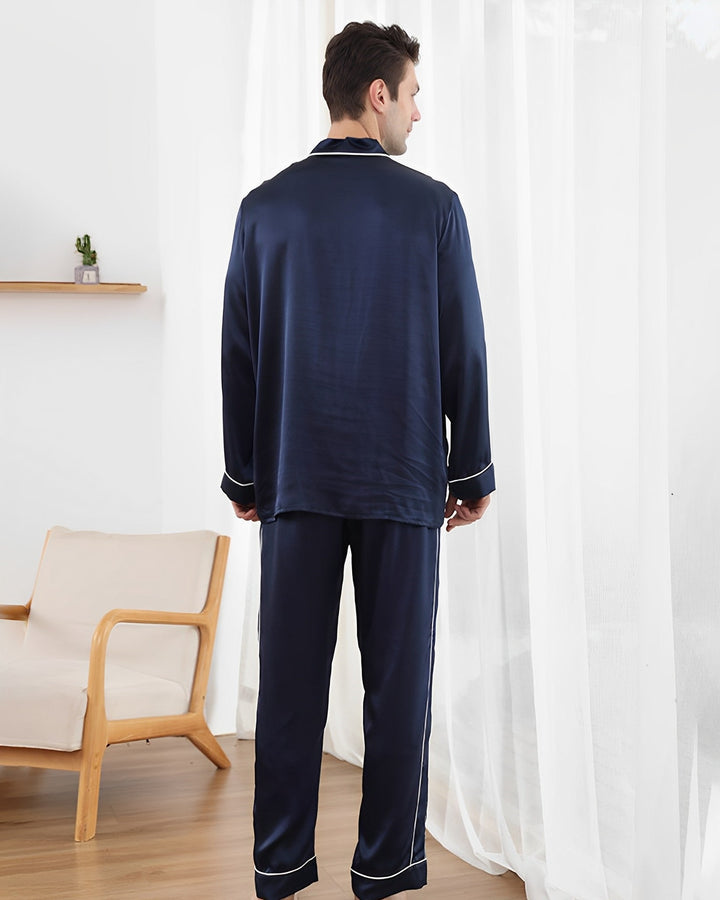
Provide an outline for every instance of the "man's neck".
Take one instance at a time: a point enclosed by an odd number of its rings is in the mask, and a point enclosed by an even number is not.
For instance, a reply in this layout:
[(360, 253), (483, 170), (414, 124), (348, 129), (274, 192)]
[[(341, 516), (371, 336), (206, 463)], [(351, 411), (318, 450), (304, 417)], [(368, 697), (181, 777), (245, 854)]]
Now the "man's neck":
[(368, 138), (374, 139), (380, 142), (380, 134), (377, 122), (374, 116), (363, 115), (360, 119), (356, 119), (345, 118), (331, 123), (330, 130), (328, 134), (328, 138), (342, 139), (347, 137)]

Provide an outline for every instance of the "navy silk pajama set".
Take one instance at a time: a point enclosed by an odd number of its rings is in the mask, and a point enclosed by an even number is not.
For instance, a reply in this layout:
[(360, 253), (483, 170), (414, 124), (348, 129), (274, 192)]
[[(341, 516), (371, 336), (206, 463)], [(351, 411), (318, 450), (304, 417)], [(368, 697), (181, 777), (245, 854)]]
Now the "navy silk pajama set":
[(222, 362), (225, 458), (224, 493), (242, 505), (256, 503), (261, 525), (260, 678), (256, 739), (255, 836), (254, 861), (257, 897), (280, 900), (318, 880), (314, 835), (321, 756), (344, 562), (350, 549), (365, 696), (363, 711), (365, 751), (358, 841), (351, 867), (352, 888), (360, 900), (377, 900), (427, 883), (424, 836), (440, 532), (448, 489), (458, 499), (477, 499), (495, 490), (488, 426), (484, 329), (465, 216), (457, 196), (448, 187), (395, 161), (371, 138), (324, 139), (310, 155), (259, 186), (242, 200), (225, 287)]

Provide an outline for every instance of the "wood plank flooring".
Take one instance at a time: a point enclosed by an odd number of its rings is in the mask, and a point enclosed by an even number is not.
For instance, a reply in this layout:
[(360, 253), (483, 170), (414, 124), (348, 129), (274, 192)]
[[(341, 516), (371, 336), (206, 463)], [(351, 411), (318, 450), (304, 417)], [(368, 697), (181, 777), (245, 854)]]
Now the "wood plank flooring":
[[(109, 747), (103, 767), (97, 837), (86, 844), (75, 844), (73, 836), (77, 783), (77, 773), (0, 766), (0, 899), (5, 900), (126, 900), (184, 900), (191, 897), (206, 900), (248, 900), (254, 896), (251, 860), (251, 828), (253, 743), (226, 736), (219, 740), (232, 762), (231, 770), (219, 771), (184, 739), (169, 738)], [(361, 771), (328, 755), (324, 760), (317, 837), (320, 881), (299, 895), (298, 900), (350, 900), (348, 867), (355, 841)], [(500, 877), (488, 875), (457, 859), (428, 836), (429, 886), (408, 896), (424, 900), (525, 900), (523, 883), (512, 872)]]

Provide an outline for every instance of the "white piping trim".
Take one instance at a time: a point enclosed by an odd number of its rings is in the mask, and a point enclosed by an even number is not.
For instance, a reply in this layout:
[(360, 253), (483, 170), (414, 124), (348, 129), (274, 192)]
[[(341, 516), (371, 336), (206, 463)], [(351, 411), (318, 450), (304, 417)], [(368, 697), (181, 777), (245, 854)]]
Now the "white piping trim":
[(316, 856), (314, 855), (299, 867), (295, 869), (285, 872), (275, 873), (271, 873), (263, 872), (259, 870), (254, 865), (254, 869), (257, 874), (264, 875), (272, 877), (277, 876), (283, 876), (295, 873), (299, 871), (312, 861), (316, 859)]
[(235, 484), (242, 487), (247, 487), (251, 486), (255, 483), (253, 482), (247, 483), (243, 483), (239, 482), (234, 479), (225, 471), (225, 476), (231, 481)]
[(422, 780), (425, 755), (425, 749), (430, 702), (434, 638), (436, 623), (436, 613), (438, 597), (439, 581), (440, 532), (438, 528), (437, 535), (435, 578), (429, 659), (427, 694), (424, 727), (423, 733), (420, 772), (415, 818), (410, 850), (410, 857), (411, 865), (414, 848), (414, 842), (417, 826), (422, 786)]
[(330, 151), (326, 152), (322, 151), (312, 152), (305, 158), (310, 158), (325, 155), (341, 155), (361, 157), (369, 157), (373, 156), (380, 157), (384, 157), (390, 159), (390, 157), (387, 153), (369, 152), (336, 151)]
[(369, 876), (359, 872), (351, 868), (351, 872), (357, 876), (371, 880), (387, 880), (396, 877), (416, 865), (426, 862), (428, 858), (423, 858), (423, 859), (409, 865), (393, 875), (383, 876)]
[(473, 475), (462, 478), (455, 479), (449, 481), (450, 484), (472, 479), (481, 475), (491, 467), (493, 464), (492, 462), (487, 465), (484, 469), (477, 473)]

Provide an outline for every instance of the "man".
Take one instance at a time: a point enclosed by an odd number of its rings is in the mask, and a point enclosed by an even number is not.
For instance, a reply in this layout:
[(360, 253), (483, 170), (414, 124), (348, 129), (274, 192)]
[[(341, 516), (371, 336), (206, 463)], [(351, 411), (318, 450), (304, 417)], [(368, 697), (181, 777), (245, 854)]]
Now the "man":
[[(350, 547), (363, 675), (365, 753), (358, 842), (350, 870), (353, 889), (358, 900), (380, 900), (426, 884), (424, 831), (427, 797), (427, 763), (440, 527), (446, 517), (448, 530), (480, 519), (495, 487), (489, 440), (483, 325), (465, 218), (457, 196), (448, 187), (390, 159), (405, 152), (407, 139), (420, 114), (416, 106), (418, 43), (397, 26), (351, 23), (328, 43), (322, 90), (331, 114), (330, 134), (311, 153), (250, 193), (241, 204), (227, 277), (223, 329), (223, 377), (226, 472), (221, 485), (241, 519), (262, 521), (259, 696), (256, 738), (255, 851), (256, 893), (263, 900), (288, 898), (318, 879), (314, 836), (323, 734), (344, 562)], [(451, 422), (450, 453), (445, 436), (445, 415)]]

